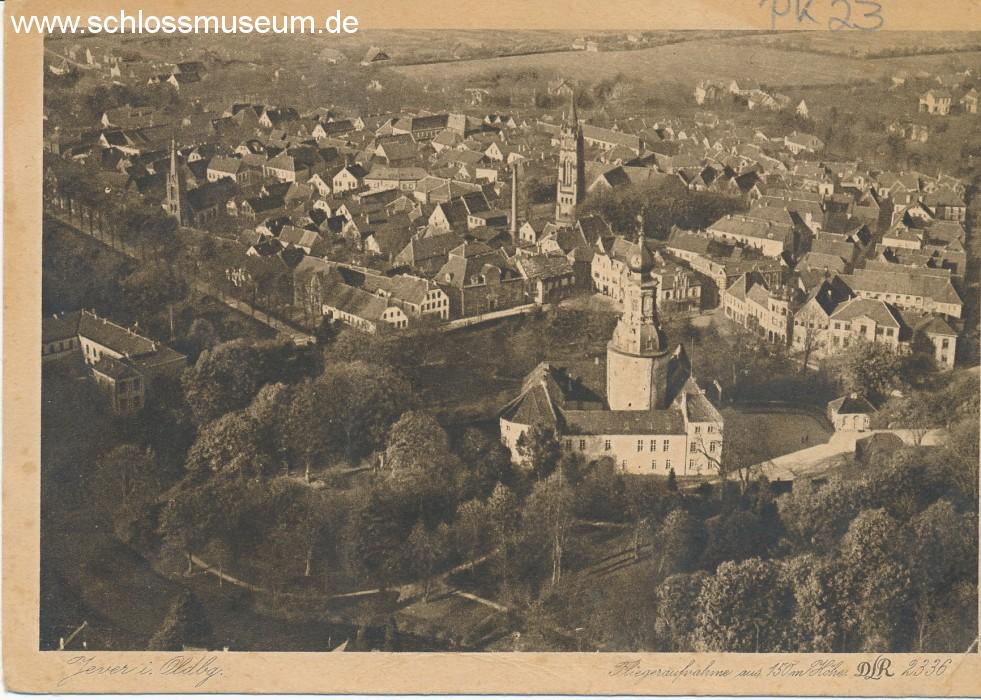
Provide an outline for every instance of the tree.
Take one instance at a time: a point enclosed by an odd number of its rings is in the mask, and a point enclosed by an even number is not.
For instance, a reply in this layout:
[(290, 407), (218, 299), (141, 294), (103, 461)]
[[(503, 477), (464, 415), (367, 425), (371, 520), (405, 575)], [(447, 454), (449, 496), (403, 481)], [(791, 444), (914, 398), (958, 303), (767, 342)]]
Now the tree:
[(184, 470), (192, 479), (203, 480), (216, 473), (236, 474), (248, 477), (264, 477), (269, 475), (275, 466), (275, 461), (268, 444), (263, 444), (258, 423), (245, 410), (227, 414), (203, 427), (189, 450)]
[(620, 521), (624, 519), (627, 510), (626, 491), (623, 475), (611, 459), (603, 459), (594, 463), (581, 480), (575, 491), (576, 498), (575, 505), (576, 516), (583, 518), (604, 521)]
[(555, 587), (561, 580), (563, 569), (563, 556), (569, 540), (574, 519), (573, 514), (574, 494), (568, 484), (559, 474), (538, 483), (528, 499), (522, 524), (524, 534), (541, 535), (550, 553), (551, 563), (551, 584)]
[(715, 575), (706, 578), (697, 601), (697, 613), (694, 634), (695, 646), (700, 651), (737, 652), (768, 652), (781, 651), (787, 648), (787, 625), (792, 613), (792, 592), (781, 583), (776, 564), (753, 557), (741, 562), (725, 562), (720, 565)]
[(164, 263), (169, 267), (173, 265), (176, 256), (180, 249), (180, 243), (177, 237), (177, 220), (172, 216), (161, 209), (155, 208), (149, 208), (145, 213), (140, 222), (140, 234), (143, 245), (148, 248), (157, 264)]
[(348, 521), (343, 536), (345, 560), (354, 574), (384, 587), (396, 581), (402, 574), (405, 558), (406, 526), (400, 519), (391, 515), (397, 509), (391, 493), (382, 486), (360, 490), (353, 497)]
[(322, 426), (330, 435), (333, 444), (337, 445), (342, 456), (355, 463), (383, 445), (390, 427), (404, 412), (412, 407), (413, 393), (408, 383), (392, 368), (358, 362), (331, 363), (317, 381), (327, 401), (323, 406)]
[(287, 466), (292, 462), (298, 462), (302, 467), (305, 480), (309, 482), (312, 467), (332, 453), (339, 453), (344, 450), (336, 441), (336, 434), (326, 429), (323, 424), (325, 418), (329, 413), (331, 404), (337, 397), (330, 396), (323, 384), (315, 380), (308, 379), (289, 389), (289, 399), (282, 412), (278, 417), (282, 432), (281, 437), (282, 448), (287, 458)]
[(913, 386), (918, 387), (931, 386), (935, 380), (938, 368), (936, 363), (935, 354), (936, 350), (931, 340), (923, 331), (917, 330), (913, 334), (907, 354), (900, 358), (901, 372), (902, 377)]
[(219, 339), (212, 323), (204, 318), (197, 318), (192, 323), (188, 332), (187, 338), (198, 355), (205, 350), (209, 350), (215, 346)]
[(644, 538), (651, 533), (651, 529), (660, 509), (669, 503), (669, 499), (662, 499), (654, 481), (648, 479), (643, 479), (626, 490), (626, 512), (633, 525), (633, 550), (635, 559), (639, 559)]
[(492, 533), (488, 531), (489, 508), (485, 503), (475, 498), (462, 504), (458, 509), (454, 519), (452, 531), (455, 547), (460, 553), (471, 565), (471, 574), (473, 569), (473, 563), (479, 552), (492, 540)]
[(213, 643), (211, 627), (203, 607), (194, 595), (188, 589), (183, 589), (174, 602), (159, 629), (148, 642), (148, 649), (155, 651), (183, 651), (185, 646), (208, 647)]
[(841, 388), (846, 393), (854, 393), (876, 404), (884, 400), (899, 381), (901, 369), (901, 358), (885, 344), (862, 341), (858, 341), (850, 346), (838, 356), (836, 363)]
[(122, 280), (121, 285), (125, 305), (136, 318), (146, 319), (158, 313), (169, 305), (185, 298), (188, 290), (186, 283), (170, 268), (162, 268), (143, 264)]
[(779, 500), (778, 507), (783, 525), (787, 533), (799, 547), (812, 549), (821, 552), (832, 551), (847, 530), (851, 521), (860, 511), (865, 498), (860, 485), (836, 475), (831, 477), (824, 485), (815, 485), (806, 479), (796, 483), (791, 493)]
[(720, 499), (724, 496), (725, 486), (728, 478), (734, 475), (737, 479), (741, 493), (745, 494), (756, 475), (760, 464), (765, 461), (765, 453), (750, 424), (734, 424), (731, 420), (722, 433), (698, 433), (692, 441), (694, 452), (703, 456), (709, 464), (721, 477)]
[(554, 428), (536, 423), (521, 434), (516, 443), (517, 451), (522, 461), (522, 466), (526, 469), (539, 481), (549, 476), (554, 470), (558, 462), (561, 452)]
[(677, 652), (691, 651), (696, 647), (693, 636), (695, 629), (696, 607), (706, 576), (704, 572), (699, 571), (691, 574), (676, 574), (665, 579), (656, 589), (657, 611), (655, 630), (660, 650)]
[(905, 533), (896, 521), (882, 509), (861, 511), (851, 523), (841, 543), (842, 574), (839, 583), (845, 594), (851, 619), (864, 640), (860, 648), (864, 651), (891, 651), (903, 647), (911, 631), (908, 622), (911, 581), (902, 553), (907, 549)]
[[(963, 581), (976, 587), (978, 523), (977, 516), (970, 513), (960, 514), (949, 501), (939, 500), (914, 517), (910, 523), (912, 532), (909, 562), (915, 600), (916, 634), (917, 652), (925, 650), (931, 626), (947, 594)], [(937, 648), (931, 644), (930, 649)]]
[(390, 427), (386, 441), (384, 466), (397, 477), (410, 478), (414, 473), (429, 471), (445, 466), (450, 457), (449, 442), (446, 433), (436, 420), (426, 412), (413, 410), (405, 413)]
[(107, 505), (111, 511), (115, 507), (133, 502), (147, 503), (160, 491), (159, 468), (153, 451), (129, 443), (113, 448), (97, 462), (96, 471), (97, 492), (110, 497)]
[(433, 577), (445, 557), (448, 534), (444, 523), (435, 530), (429, 530), (423, 522), (419, 521), (412, 530), (407, 541), (407, 552), (409, 559), (409, 570), (411, 574), (424, 580), (424, 600), (428, 602), (432, 589)]
[(703, 559), (704, 566), (710, 570), (722, 562), (729, 561), (741, 561), (754, 556), (763, 556), (767, 554), (766, 547), (767, 534), (763, 530), (758, 517), (753, 511), (737, 508), (710, 518), (706, 522), (707, 539)]
[(682, 509), (675, 509), (667, 516), (655, 534), (655, 552), (658, 576), (664, 577), (680, 573), (688, 573), (696, 568), (705, 546), (706, 535), (703, 524)]
[(464, 484), (460, 488), (462, 497), (472, 497), (487, 498), (498, 483), (511, 483), (515, 476), (510, 454), (501, 441), (490, 436), (486, 432), (473, 428), (467, 428), (460, 439), (457, 450), (463, 469)]
[(204, 546), (210, 537), (210, 533), (219, 522), (219, 513), (214, 509), (211, 500), (211, 489), (207, 483), (202, 485), (186, 485), (178, 490), (166, 504), (162, 510), (158, 529), (163, 538), (164, 551), (182, 555), (186, 563), (185, 575), (189, 577), (193, 568), (192, 556), (194, 551)]
[(250, 403), (260, 387), (265, 371), (265, 358), (260, 349), (244, 340), (234, 340), (217, 345), (213, 349), (202, 352), (195, 364), (185, 370), (182, 380), (186, 400), (198, 424), (202, 425), (232, 411), (243, 409)]
[(271, 498), (268, 507), (276, 513), (276, 519), (273, 525), (273, 539), (290, 554), (282, 558), (299, 564), (304, 577), (311, 577), (316, 552), (331, 550), (342, 524), (345, 511), (342, 499), (334, 492), (324, 489), (315, 489), (288, 479), (277, 479), (272, 483)]

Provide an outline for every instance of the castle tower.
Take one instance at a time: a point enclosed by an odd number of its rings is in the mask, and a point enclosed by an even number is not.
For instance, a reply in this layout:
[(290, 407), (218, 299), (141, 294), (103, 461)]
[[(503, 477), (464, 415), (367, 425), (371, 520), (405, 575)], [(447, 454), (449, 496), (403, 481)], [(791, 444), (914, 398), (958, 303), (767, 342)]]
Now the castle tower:
[(648, 410), (665, 408), (668, 402), (667, 382), (670, 359), (666, 338), (658, 323), (656, 297), (658, 284), (650, 275), (653, 262), (641, 230), (638, 241), (628, 260), (628, 277), (624, 297), (624, 310), (607, 347), (607, 399), (611, 410)]
[(183, 178), (178, 166), (176, 143), (172, 138), (171, 149), (170, 166), (166, 182), (166, 198), (163, 207), (178, 220), (178, 224), (182, 226), (186, 225), (185, 207), (184, 196), (185, 195)]
[(556, 209), (555, 218), (557, 223), (572, 224), (576, 222), (576, 208), (585, 193), (584, 144), (582, 128), (579, 122), (574, 93), (570, 98), (570, 109), (564, 114), (560, 132), (560, 148), (556, 194)]

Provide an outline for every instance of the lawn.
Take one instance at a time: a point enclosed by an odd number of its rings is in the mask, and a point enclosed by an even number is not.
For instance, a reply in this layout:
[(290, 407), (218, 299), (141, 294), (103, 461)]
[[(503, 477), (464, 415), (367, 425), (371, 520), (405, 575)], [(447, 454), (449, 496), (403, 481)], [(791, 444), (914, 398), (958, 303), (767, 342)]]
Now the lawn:
[(735, 431), (752, 435), (759, 447), (759, 453), (767, 459), (794, 452), (815, 445), (827, 442), (832, 433), (827, 420), (813, 412), (798, 411), (794, 409), (768, 409), (757, 407), (726, 407), (722, 412), (725, 418), (727, 431)]

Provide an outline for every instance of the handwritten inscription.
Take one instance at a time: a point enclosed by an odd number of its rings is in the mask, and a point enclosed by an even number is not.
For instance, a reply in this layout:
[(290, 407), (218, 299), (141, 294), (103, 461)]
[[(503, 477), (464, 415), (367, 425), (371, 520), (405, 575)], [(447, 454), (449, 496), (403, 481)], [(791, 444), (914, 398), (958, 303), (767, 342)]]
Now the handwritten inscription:
[(693, 659), (678, 667), (645, 665), (638, 659), (619, 662), (610, 671), (608, 675), (640, 681), (651, 679), (669, 679), (672, 683), (683, 678), (723, 678), (727, 679), (760, 678), (791, 678), (795, 677), (808, 678), (841, 678), (849, 676), (845, 662), (831, 659), (819, 659), (808, 662), (792, 660), (767, 666), (745, 667), (725, 667), (718, 664), (713, 660), (701, 665)]
[(771, 29), (776, 29), (778, 24), (785, 25), (795, 29), (819, 29), (826, 28), (833, 31), (848, 30), (873, 31), (882, 28), (885, 22), (882, 3), (872, 0), (758, 0), (758, 7), (769, 9)]
[(133, 663), (114, 664), (97, 662), (96, 657), (80, 655), (71, 657), (66, 662), (68, 669), (56, 685), (60, 687), (67, 685), (70, 681), (85, 677), (162, 676), (173, 676), (184, 677), (192, 681), (195, 688), (201, 688), (210, 680), (222, 674), (222, 670), (217, 661), (217, 656), (182, 656), (165, 657)]
[[(691, 659), (676, 666), (647, 665), (639, 659), (617, 662), (609, 672), (609, 676), (639, 682), (655, 679), (674, 683), (681, 679), (704, 679), (708, 678), (741, 680), (746, 679), (831, 679), (857, 677), (873, 681), (891, 678), (896, 675), (892, 659), (881, 655), (874, 658), (865, 657), (857, 661), (847, 661), (829, 658), (819, 658), (811, 660), (789, 659), (769, 665), (745, 666), (722, 665), (714, 660), (703, 663)], [(951, 667), (950, 657), (922, 657), (910, 660), (899, 675), (909, 677), (941, 676)]]

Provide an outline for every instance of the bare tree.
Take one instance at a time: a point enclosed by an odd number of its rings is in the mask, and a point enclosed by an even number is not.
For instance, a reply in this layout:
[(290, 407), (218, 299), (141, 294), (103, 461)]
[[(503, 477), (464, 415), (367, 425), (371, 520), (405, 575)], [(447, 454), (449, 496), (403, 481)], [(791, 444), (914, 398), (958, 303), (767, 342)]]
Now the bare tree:
[(693, 437), (691, 445), (693, 452), (704, 456), (710, 465), (718, 474), (724, 486), (730, 476), (734, 474), (739, 484), (741, 493), (745, 493), (750, 484), (754, 481), (767, 457), (758, 444), (757, 436), (746, 426), (740, 427), (729, 425), (723, 431), (708, 434), (700, 433)]

